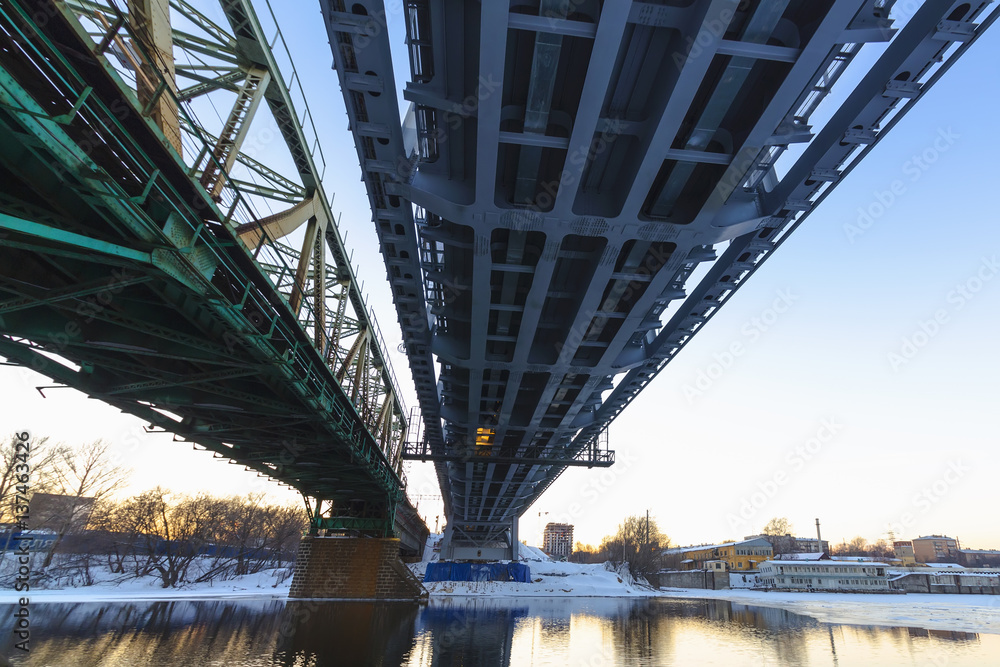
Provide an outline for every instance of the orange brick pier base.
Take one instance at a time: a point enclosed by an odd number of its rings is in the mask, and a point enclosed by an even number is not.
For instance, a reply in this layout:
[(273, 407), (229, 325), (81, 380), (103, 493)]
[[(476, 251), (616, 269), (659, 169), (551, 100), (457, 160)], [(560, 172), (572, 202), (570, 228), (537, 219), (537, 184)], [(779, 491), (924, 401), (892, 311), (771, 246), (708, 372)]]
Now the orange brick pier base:
[(349, 538), (304, 536), (300, 544), (289, 594), (289, 598), (326, 598), (349, 599), (410, 600), (426, 599), (428, 594), (420, 582), (400, 560), (398, 538)]

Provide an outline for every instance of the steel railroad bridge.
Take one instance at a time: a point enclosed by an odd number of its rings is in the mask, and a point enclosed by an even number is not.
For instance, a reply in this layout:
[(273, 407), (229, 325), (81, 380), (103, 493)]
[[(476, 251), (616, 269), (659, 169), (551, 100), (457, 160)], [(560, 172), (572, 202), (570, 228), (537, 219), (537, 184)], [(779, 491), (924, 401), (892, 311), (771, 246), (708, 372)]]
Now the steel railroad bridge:
[[(410, 70), (402, 94), (411, 110), (401, 122), (382, 0), (320, 0), (422, 412), (423, 429), (412, 428), (402, 456), (435, 463), (448, 521), (442, 558), (510, 558), (517, 553), (517, 518), (569, 465), (602, 466), (614, 461), (604, 438), (607, 427), (997, 17), (987, 2), (862, 0), (668, 0), (664, 1), (524, 0), (480, 2), (407, 0), (404, 4)], [(878, 59), (821, 123), (813, 115), (858, 53), (879, 47)]]
[[(377, 323), (366, 304), (322, 184), (324, 161), (305, 99), (276, 24), (268, 32), (247, 0), (225, 0), (221, 6), (229, 25), (218, 26), (183, 0), (70, 0), (10, 0), (0, 12), (0, 355), (147, 421), (153, 427), (299, 490), (305, 499), (314, 532), (401, 537), (403, 551), (421, 554), (428, 530), (405, 498), (401, 454), (408, 418)], [(284, 175), (265, 162), (290, 164)]]
[[(383, 537), (399, 533), (415, 552), (426, 531), (404, 499), (403, 459), (433, 461), (448, 519), (444, 558), (515, 557), (517, 518), (569, 466), (610, 466), (607, 426), (996, 18), (988, 3), (929, 0), (899, 9), (892, 0), (725, 0), (650, 2), (579, 0), (446, 1), (408, 0), (403, 4), (411, 69), (402, 95), (411, 110), (402, 121), (382, 2), (319, 0), (419, 400), (419, 415), (408, 414), (322, 184), (324, 160), (304, 94), (270, 7), (258, 17), (248, 0), (219, 0), (227, 26), (215, 23), (185, 0), (7, 0), (0, 16), (0, 355), (130, 413), (200, 448), (298, 489), (306, 499), (314, 532)], [(881, 48), (876, 62), (819, 123), (813, 115), (859, 51)], [(262, 140), (272, 126), (282, 141)]]

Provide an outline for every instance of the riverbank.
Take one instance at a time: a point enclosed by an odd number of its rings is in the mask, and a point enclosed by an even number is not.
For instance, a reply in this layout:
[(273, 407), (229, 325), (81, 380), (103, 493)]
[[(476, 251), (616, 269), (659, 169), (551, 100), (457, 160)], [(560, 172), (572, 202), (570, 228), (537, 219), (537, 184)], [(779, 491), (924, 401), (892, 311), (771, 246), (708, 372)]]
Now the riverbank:
[(835, 624), (917, 627), (934, 630), (1000, 634), (1000, 596), (957, 594), (937, 594), (909, 593), (904, 595), (882, 594), (779, 592), (744, 589), (712, 590), (672, 588), (659, 590), (659, 594), (665, 597), (722, 600), (752, 606), (774, 607), (811, 617), (821, 622)]
[[(424, 583), (431, 596), (544, 597), (647, 597), (660, 595), (658, 591), (644, 582), (635, 582), (626, 571), (618, 572), (609, 570), (602, 564), (583, 564), (537, 559), (525, 560), (531, 571), (531, 583), (490, 581), (462, 582), (449, 581)], [(425, 563), (418, 563), (411, 567), (416, 575), (422, 579)]]
[[(627, 580), (599, 565), (584, 565), (549, 561), (532, 563), (532, 582), (435, 582), (426, 584), (433, 603), (459, 604), (468, 599), (530, 599), (543, 603), (546, 599), (565, 598), (603, 598), (608, 600), (636, 598), (665, 598), (730, 601), (733, 605), (779, 608), (826, 623), (866, 626), (911, 627), (943, 631), (1000, 634), (1000, 597), (976, 595), (922, 594), (891, 595), (873, 594), (773, 592), (751, 590), (653, 589)], [(33, 604), (76, 602), (122, 602), (233, 599), (287, 599), (289, 583), (284, 570), (270, 570), (219, 582), (190, 584), (165, 590), (152, 578), (117, 583), (104, 581), (91, 586), (21, 592), (8, 589), (0, 591), (0, 604), (17, 604), (19, 597), (28, 597)]]
[[(835, 593), (776, 592), (747, 589), (712, 590), (675, 588), (655, 589), (642, 582), (633, 581), (626, 571), (611, 571), (603, 564), (581, 564), (550, 560), (536, 549), (525, 548), (521, 559), (531, 568), (531, 582), (429, 582), (425, 584), (433, 602), (453, 599), (456, 605), (469, 598), (533, 599), (540, 602), (547, 598), (595, 598), (616, 599), (665, 597), (701, 600), (725, 600), (737, 605), (778, 608), (813, 618), (823, 623), (875, 626), (917, 627), (932, 630), (1000, 634), (1000, 596), (912, 593), (900, 595)], [(28, 597), (32, 603), (165, 601), (171, 600), (252, 599), (288, 599), (291, 568), (278, 568), (223, 580), (185, 584), (165, 590), (159, 577), (153, 576), (125, 580), (101, 568), (92, 570), (93, 585), (82, 586), (77, 582), (50, 589), (33, 588), (25, 593), (9, 587), (0, 590), (0, 604), (16, 604), (21, 597)], [(428, 560), (409, 566), (421, 580), (425, 565), (435, 557), (430, 554)]]
[[(635, 581), (628, 572), (627, 567), (611, 570), (604, 564), (585, 564), (551, 560), (545, 553), (536, 547), (521, 544), (519, 548), (519, 560), (530, 568), (531, 582), (470, 581), (457, 582), (453, 581), (427, 582), (423, 584), (432, 597), (494, 597), (517, 598), (564, 597), (649, 597), (660, 594), (644, 581)], [(423, 581), (427, 564), (439, 560), (434, 548), (442, 536), (433, 534), (429, 536), (422, 561), (408, 566), (419, 579)]]
[(56, 588), (40, 588), (34, 584), (28, 591), (17, 591), (11, 586), (0, 589), (0, 604), (17, 604), (20, 598), (27, 597), (32, 603), (142, 601), (216, 599), (223, 598), (287, 598), (290, 582), (290, 568), (277, 568), (221, 580), (182, 584), (172, 588), (163, 588), (161, 578), (152, 575), (124, 580), (118, 575), (113, 575), (105, 569), (95, 568), (92, 574), (95, 580), (92, 585), (73, 585)]

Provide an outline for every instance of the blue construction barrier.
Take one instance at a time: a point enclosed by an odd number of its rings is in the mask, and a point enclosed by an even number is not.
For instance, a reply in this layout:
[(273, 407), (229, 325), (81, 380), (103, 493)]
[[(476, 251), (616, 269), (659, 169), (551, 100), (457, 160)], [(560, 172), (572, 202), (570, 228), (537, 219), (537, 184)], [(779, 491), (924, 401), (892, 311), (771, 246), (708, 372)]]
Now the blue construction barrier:
[(519, 563), (473, 563), (433, 562), (427, 564), (424, 578), (424, 582), (446, 581), (502, 581), (531, 582), (530, 569), (527, 565)]

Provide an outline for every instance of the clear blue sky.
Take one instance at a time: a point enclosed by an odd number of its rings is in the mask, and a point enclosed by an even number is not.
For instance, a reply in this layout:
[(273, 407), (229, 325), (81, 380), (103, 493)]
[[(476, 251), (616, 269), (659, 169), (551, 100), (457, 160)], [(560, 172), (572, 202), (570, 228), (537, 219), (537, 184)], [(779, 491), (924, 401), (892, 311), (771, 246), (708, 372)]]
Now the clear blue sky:
[[(880, 538), (892, 527), (899, 538), (939, 532), (960, 538), (967, 547), (1000, 547), (995, 510), (1000, 504), (1000, 450), (995, 423), (1000, 364), (996, 343), (1000, 312), (1000, 234), (996, 209), (996, 160), (1000, 147), (995, 118), (999, 96), (993, 70), (1000, 59), (1000, 29), (994, 27), (883, 141), (611, 427), (610, 435), (619, 463), (609, 470), (569, 469), (522, 518), (521, 535), (532, 543), (546, 520), (574, 522), (577, 540), (596, 543), (625, 516), (650, 511), (674, 542), (683, 544), (739, 537), (758, 531), (771, 516), (787, 516), (800, 534), (813, 535), (813, 518), (821, 518), (824, 539)], [(0, 385), (6, 425), (77, 442), (103, 436), (118, 444), (123, 461), (135, 469), (134, 490), (159, 484), (176, 489), (240, 493), (265, 488), (284, 498), (292, 496), (236, 466), (227, 466), (164, 435), (143, 435), (140, 422), (65, 389), (53, 390), (44, 401), (32, 387), (48, 382), (21, 370), (2, 367)], [(375, 234), (317, 4), (275, 2), (317, 120), (329, 166), (326, 181), (371, 297), (391, 349), (399, 340)], [(429, 466), (412, 466), (412, 493), (438, 493)], [(400, 13), (390, 12), (389, 28), (404, 59)], [(409, 386), (406, 360), (396, 359), (397, 376)], [(432, 528), (436, 510), (424, 500)], [(726, 356), (736, 342), (741, 353)], [(396, 71), (409, 73), (402, 59)]]

